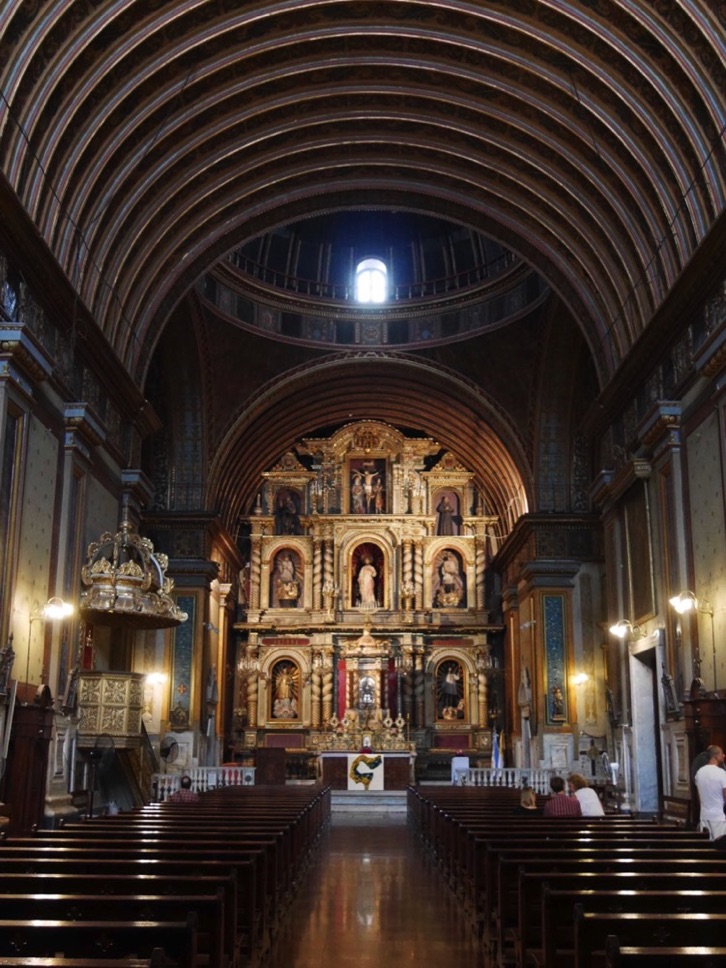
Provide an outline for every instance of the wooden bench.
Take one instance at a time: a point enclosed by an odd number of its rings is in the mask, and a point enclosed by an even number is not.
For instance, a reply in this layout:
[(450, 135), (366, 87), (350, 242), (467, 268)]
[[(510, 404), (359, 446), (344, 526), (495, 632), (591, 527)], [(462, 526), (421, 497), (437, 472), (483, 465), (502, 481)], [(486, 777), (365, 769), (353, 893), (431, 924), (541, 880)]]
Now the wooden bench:
[(15, 856), (6, 856), (4, 844), (0, 849), (0, 881), (4, 881), (7, 874), (35, 874), (38, 883), (49, 874), (69, 875), (92, 874), (114, 878), (119, 875), (137, 875), (141, 871), (152, 871), (156, 874), (170, 876), (176, 879), (186, 893), (193, 894), (195, 879), (201, 876), (224, 877), (235, 871), (237, 884), (237, 946), (246, 957), (263, 946), (262, 929), (257, 910), (256, 865), (252, 860), (238, 860), (232, 865), (225, 861), (200, 858), (171, 859), (162, 854), (147, 858), (141, 864), (138, 858), (121, 856), (114, 859), (98, 856), (90, 851), (71, 856), (56, 848), (40, 848), (35, 852), (26, 850)]
[[(605, 945), (609, 936), (616, 935), (621, 945), (640, 947), (677, 947), (688, 946), (695, 940), (706, 946), (720, 946), (726, 936), (726, 914), (712, 913), (705, 915), (694, 913), (673, 913), (665, 917), (661, 914), (624, 911), (616, 913), (592, 913), (584, 911), (581, 905), (575, 905), (574, 959), (571, 963), (577, 968), (605, 968)], [(558, 961), (558, 967), (567, 968), (568, 961)]]
[[(145, 821), (140, 818), (91, 822), (85, 825), (67, 825), (56, 831), (40, 831), (31, 840), (40, 844), (66, 846), (99, 845), (111, 847), (132, 844), (149, 848), (174, 848), (188, 843), (196, 850), (208, 849), (212, 852), (220, 847), (238, 847), (254, 849), (262, 845), (267, 855), (266, 878), (274, 915), (279, 916), (278, 906), (292, 895), (296, 875), (303, 859), (296, 857), (291, 832), (277, 822), (245, 822), (235, 818), (212, 826), (208, 820), (196, 821), (183, 817), (178, 821)], [(12, 838), (7, 842), (11, 844), (30, 843), (31, 838)]]
[[(146, 876), (175, 879), (174, 893), (196, 894), (195, 881), (234, 877), (234, 892), (226, 898), (227, 915), (219, 919), (223, 932), (224, 959), (233, 961), (239, 951), (245, 959), (266, 949), (294, 882), (328, 824), (330, 815), (330, 789), (320, 787), (296, 791), (272, 791), (229, 788), (202, 795), (198, 803), (156, 805), (113, 817), (69, 825), (58, 831), (43, 831), (31, 838), (20, 838), (0, 844), (0, 871), (6, 872), (5, 880), (22, 877), (26, 871), (34, 871), (34, 891), (51, 879), (77, 883), (79, 878), (96, 879), (107, 873), (116, 891), (124, 881)], [(71, 891), (66, 885), (60, 893), (81, 893), (83, 888)], [(151, 870), (152, 876), (137, 873)]]
[[(579, 869), (569, 872), (545, 870), (529, 870), (521, 867), (519, 881), (519, 925), (516, 949), (516, 959), (519, 966), (544, 964), (547, 960), (544, 953), (544, 936), (554, 937), (543, 918), (543, 896), (545, 889), (557, 892), (613, 893), (662, 892), (665, 886), (672, 891), (726, 893), (726, 871), (709, 874), (691, 871), (669, 874), (666, 882), (662, 872), (652, 873), (627, 871), (613, 872), (599, 872)], [(567, 920), (574, 925), (574, 903)]]
[(216, 968), (234, 960), (234, 949), (224, 952), (224, 896), (220, 890), (215, 896), (189, 895), (160, 896), (156, 895), (103, 895), (32, 893), (7, 893), (0, 894), (0, 909), (4, 918), (10, 920), (45, 920), (83, 922), (169, 922), (182, 920), (192, 911), (197, 920), (197, 964)]
[[(30, 838), (12, 838), (0, 846), (0, 863), (5, 856), (18, 856), (25, 852), (55, 851), (58, 856), (72, 858), (93, 855), (111, 860), (132, 858), (142, 863), (160, 860), (187, 859), (190, 864), (214, 860), (221, 862), (238, 871), (238, 902), (249, 906), (253, 909), (261, 940), (268, 940), (277, 916), (276, 905), (285, 891), (278, 841), (269, 834), (249, 835), (240, 840), (233, 837), (207, 838), (198, 830), (193, 837), (181, 837), (157, 838), (129, 832), (126, 837), (119, 840), (88, 836), (78, 838), (62, 836), (62, 832), (43, 833)], [(252, 862), (256, 867), (254, 881), (256, 891), (247, 893), (246, 888), (251, 883), (241, 876), (247, 862)]]
[(696, 946), (666, 947), (647, 947), (621, 946), (617, 936), (610, 936), (606, 939), (605, 956), (605, 968), (715, 968), (726, 964), (726, 947)]
[(534, 952), (527, 964), (542, 965), (570, 965), (574, 959), (575, 908), (591, 913), (603, 913), (618, 914), (625, 912), (637, 914), (653, 914), (666, 919), (677, 913), (718, 914), (726, 910), (726, 891), (682, 890), (615, 890), (607, 891), (599, 889), (579, 890), (553, 890), (545, 886), (542, 898), (542, 947), (539, 958)]
[(155, 949), (150, 958), (146, 959), (128, 958), (118, 959), (114, 958), (42, 957), (1, 957), (0, 966), (35, 966), (35, 968), (163, 968), (172, 964), (166, 957), (162, 949)]
[(161, 948), (167, 960), (180, 968), (197, 968), (197, 931), (195, 914), (189, 914), (185, 922), (137, 922), (104, 920), (91, 922), (44, 919), (31, 920), (0, 919), (0, 957), (42, 958), (62, 956), (67, 959), (87, 957), (95, 952), (113, 958), (149, 958)]
[[(116, 914), (116, 919), (153, 920), (182, 920), (190, 909), (199, 914), (197, 906), (189, 903), (192, 897), (217, 898), (221, 893), (223, 922), (218, 926), (223, 935), (224, 960), (231, 964), (236, 960), (238, 945), (237, 918), (237, 890), (236, 873), (228, 871), (219, 876), (201, 876), (191, 879), (159, 874), (136, 874), (114, 875), (107, 872), (96, 874), (83, 873), (77, 874), (65, 870), (57, 873), (10, 873), (4, 870), (0, 877), (0, 906), (7, 895), (91, 895), (102, 905), (119, 903), (123, 910), (123, 916)], [(163, 898), (160, 904), (168, 903), (170, 907), (164, 917), (150, 917), (146, 899), (155, 897)], [(195, 896), (186, 893), (191, 886), (196, 890)], [(31, 916), (32, 906), (27, 906), (27, 917)], [(203, 920), (200, 916), (200, 931), (204, 930)], [(169, 917), (176, 906), (176, 915)]]
[(527, 851), (492, 852), (492, 864), (496, 869), (496, 882), (484, 899), (488, 936), (501, 962), (516, 962), (516, 939), (506, 931), (511, 925), (519, 923), (519, 895), (518, 888), (520, 869), (570, 873), (632, 871), (660, 874), (664, 878), (677, 871), (700, 871), (706, 873), (721, 873), (724, 869), (715, 852), (704, 851), (697, 855), (687, 848), (682, 850), (661, 848), (655, 850), (608, 847), (607, 851), (576, 848), (542, 848), (534, 854)]

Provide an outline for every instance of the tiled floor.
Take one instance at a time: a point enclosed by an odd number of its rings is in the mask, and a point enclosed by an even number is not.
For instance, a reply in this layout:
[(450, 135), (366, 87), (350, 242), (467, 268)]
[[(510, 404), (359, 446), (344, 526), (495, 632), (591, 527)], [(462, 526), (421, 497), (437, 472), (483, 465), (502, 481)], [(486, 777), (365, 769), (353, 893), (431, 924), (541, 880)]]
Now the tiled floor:
[(482, 968), (477, 944), (457, 910), (451, 891), (438, 880), (437, 872), (408, 829), (403, 816), (385, 815), (379, 818), (338, 817), (334, 814), (332, 827), (292, 904), (271, 954), (263, 962), (264, 968), (381, 968), (388, 965), (415, 965), (427, 968)]

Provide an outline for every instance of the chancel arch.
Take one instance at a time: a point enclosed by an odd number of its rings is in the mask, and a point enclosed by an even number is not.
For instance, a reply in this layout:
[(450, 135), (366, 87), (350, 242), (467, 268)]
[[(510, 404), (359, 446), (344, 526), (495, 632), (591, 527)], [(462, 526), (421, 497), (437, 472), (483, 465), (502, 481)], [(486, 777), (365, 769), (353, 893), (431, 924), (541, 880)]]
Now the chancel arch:
[(319, 427), (339, 427), (361, 420), (381, 421), (392, 427), (409, 427), (418, 435), (435, 439), (441, 448), (467, 459), (469, 473), (486, 499), (486, 513), (498, 518), (502, 537), (531, 505), (531, 472), (522, 433), (480, 387), (422, 359), (414, 359), (399, 353), (327, 356), (263, 386), (243, 408), (227, 430), (210, 467), (206, 499), (234, 523), (253, 508), (259, 492), (261, 473), (274, 464), (296, 441), (314, 434)]

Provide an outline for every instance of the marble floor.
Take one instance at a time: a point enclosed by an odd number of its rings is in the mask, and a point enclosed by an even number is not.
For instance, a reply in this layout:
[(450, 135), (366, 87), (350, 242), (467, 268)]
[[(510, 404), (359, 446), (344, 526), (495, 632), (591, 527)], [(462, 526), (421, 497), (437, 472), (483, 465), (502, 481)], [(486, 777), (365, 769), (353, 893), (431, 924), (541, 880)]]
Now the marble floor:
[(334, 812), (332, 826), (289, 910), (272, 951), (259, 968), (359, 968), (389, 965), (415, 965), (436, 968), (484, 968), (475, 939), (457, 910), (451, 891), (439, 881), (436, 870), (407, 827), (404, 815), (392, 815), (337, 818)]

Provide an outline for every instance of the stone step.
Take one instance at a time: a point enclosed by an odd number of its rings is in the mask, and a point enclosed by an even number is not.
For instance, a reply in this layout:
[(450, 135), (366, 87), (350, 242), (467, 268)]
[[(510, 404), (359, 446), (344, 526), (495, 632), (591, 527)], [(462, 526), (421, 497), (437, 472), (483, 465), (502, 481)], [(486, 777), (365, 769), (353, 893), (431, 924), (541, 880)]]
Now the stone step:
[(331, 794), (331, 808), (333, 812), (362, 812), (369, 811), (379, 813), (406, 813), (407, 807), (407, 798), (406, 791), (349, 791), (333, 790)]

